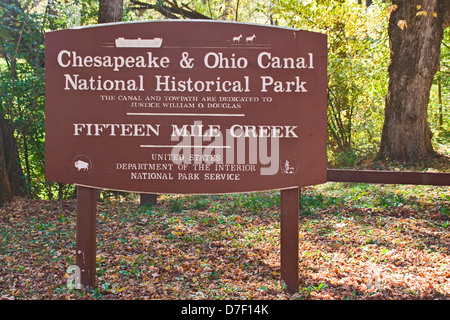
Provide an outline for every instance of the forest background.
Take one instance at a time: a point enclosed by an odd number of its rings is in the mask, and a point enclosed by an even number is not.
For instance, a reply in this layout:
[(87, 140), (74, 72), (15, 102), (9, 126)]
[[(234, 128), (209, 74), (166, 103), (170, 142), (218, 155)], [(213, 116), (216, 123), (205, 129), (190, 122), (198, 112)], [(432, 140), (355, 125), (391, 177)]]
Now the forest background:
[[(149, 3), (132, 0), (123, 2), (122, 21), (135, 21), (174, 18), (201, 18), (267, 24), (303, 29), (328, 34), (328, 158), (330, 167), (349, 168), (371, 165), (379, 150), (384, 120), (384, 112), (389, 78), (390, 48), (388, 32), (389, 17), (396, 8), (390, 1), (378, 0), (364, 2), (356, 0), (336, 1), (332, 0), (224, 1), (203, 0), (183, 1), (159, 1)], [(45, 116), (44, 40), (46, 31), (95, 24), (99, 21), (99, 2), (92, 0), (25, 0), (2, 0), (0, 8), (0, 77), (0, 121), (5, 149), (11, 150), (5, 156), (10, 181), (17, 180), (11, 186), (13, 195), (25, 195), (45, 199), (64, 199), (74, 197), (75, 187), (46, 181), (44, 172)], [(450, 28), (446, 28), (441, 46), (439, 70), (435, 76), (431, 88), (427, 114), (432, 137), (433, 150), (446, 160), (450, 154), (450, 117), (448, 111), (450, 96)], [(421, 6), (416, 5), (417, 15), (424, 15)], [(449, 168), (444, 165), (437, 169), (443, 171)], [(400, 23), (397, 28), (408, 28)]]

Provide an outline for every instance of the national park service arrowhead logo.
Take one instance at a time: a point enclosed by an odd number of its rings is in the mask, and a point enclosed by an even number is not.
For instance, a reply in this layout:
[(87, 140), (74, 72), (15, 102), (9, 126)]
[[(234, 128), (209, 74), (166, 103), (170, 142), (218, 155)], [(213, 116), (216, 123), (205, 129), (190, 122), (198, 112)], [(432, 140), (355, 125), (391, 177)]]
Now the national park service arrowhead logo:
[(281, 158), (280, 163), (280, 168), (284, 176), (288, 177), (293, 176), (297, 173), (298, 167), (298, 159), (297, 161), (294, 157), (289, 156)]
[(72, 173), (76, 176), (87, 176), (91, 174), (92, 174), (94, 168), (92, 159), (87, 155), (83, 154), (79, 154), (71, 158), (69, 165)]

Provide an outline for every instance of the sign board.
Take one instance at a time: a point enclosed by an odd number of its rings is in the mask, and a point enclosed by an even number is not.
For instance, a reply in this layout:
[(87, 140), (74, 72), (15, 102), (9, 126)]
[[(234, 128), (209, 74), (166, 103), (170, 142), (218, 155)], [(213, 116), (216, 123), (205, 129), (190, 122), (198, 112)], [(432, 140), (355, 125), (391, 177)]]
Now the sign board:
[(162, 21), (108, 24), (50, 32), (46, 34), (46, 180), (95, 188), (151, 193), (201, 194), (244, 192), (291, 188), (326, 182), (326, 161), (327, 48), (325, 35), (306, 31), (259, 25), (194, 20), (190, 21)]

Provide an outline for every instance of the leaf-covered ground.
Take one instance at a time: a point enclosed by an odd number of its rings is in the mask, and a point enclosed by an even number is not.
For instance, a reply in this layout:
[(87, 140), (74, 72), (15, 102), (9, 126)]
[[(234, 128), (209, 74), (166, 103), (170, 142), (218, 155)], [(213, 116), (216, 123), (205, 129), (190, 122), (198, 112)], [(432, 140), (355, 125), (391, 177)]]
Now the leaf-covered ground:
[(279, 206), (279, 192), (273, 192), (212, 196), (189, 196), (161, 195), (156, 206), (139, 206), (136, 195), (111, 196), (98, 203), (97, 249), (97, 290), (85, 293), (66, 287), (66, 269), (75, 262), (76, 201), (46, 201), (17, 198), (12, 202), (0, 207), (0, 299), (30, 300), (95, 299), (262, 299), (281, 300), (304, 299), (357, 300), (380, 299), (450, 299), (450, 188), (446, 187), (328, 183), (302, 190), (302, 209), (300, 213), (300, 241), (299, 245), (300, 285), (298, 294), (290, 295), (280, 281)]

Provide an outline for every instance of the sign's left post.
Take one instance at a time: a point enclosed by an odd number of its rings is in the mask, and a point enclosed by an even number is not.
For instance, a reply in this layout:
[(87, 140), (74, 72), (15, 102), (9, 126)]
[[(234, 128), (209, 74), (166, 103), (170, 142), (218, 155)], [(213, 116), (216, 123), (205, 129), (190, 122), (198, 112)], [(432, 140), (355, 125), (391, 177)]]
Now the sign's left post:
[(97, 189), (81, 186), (77, 186), (77, 202), (76, 245), (76, 264), (79, 268), (80, 272), (80, 279), (81, 289), (84, 291), (95, 289), (96, 285), (95, 281), (96, 261), (96, 235)]

